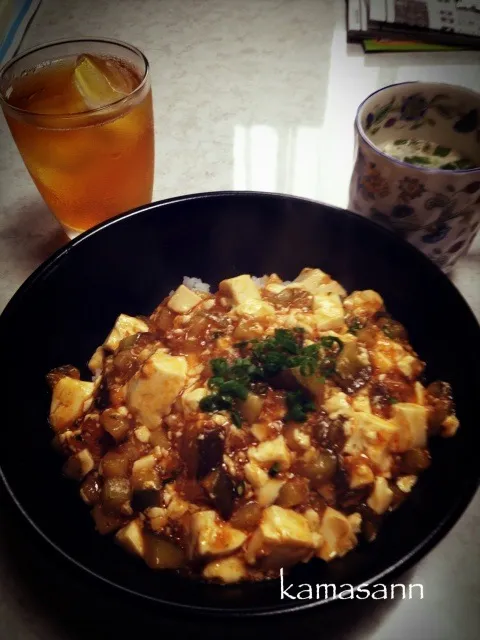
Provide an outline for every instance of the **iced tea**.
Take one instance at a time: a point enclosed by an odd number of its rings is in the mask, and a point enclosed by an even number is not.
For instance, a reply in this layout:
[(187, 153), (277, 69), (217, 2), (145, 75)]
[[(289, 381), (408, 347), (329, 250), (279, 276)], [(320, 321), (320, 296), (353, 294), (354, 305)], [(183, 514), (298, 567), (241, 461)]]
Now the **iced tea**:
[(3, 78), (0, 85), (6, 119), (26, 166), (45, 201), (71, 236), (114, 215), (151, 201), (153, 184), (154, 150), (152, 100), (147, 61), (143, 72), (129, 60), (113, 55), (102, 55), (98, 53), (80, 53), (57, 57), (25, 70), (17, 77)]

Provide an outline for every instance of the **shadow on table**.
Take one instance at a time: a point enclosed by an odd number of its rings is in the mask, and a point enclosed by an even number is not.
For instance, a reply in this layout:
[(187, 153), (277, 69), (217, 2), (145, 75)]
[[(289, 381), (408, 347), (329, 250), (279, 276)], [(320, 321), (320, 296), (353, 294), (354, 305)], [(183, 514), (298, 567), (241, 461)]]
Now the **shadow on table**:
[[(225, 637), (225, 627), (232, 638), (254, 637), (267, 634), (273, 639), (297, 637), (301, 635), (350, 640), (370, 636), (397, 603), (393, 600), (377, 601), (342, 601), (326, 609), (321, 608), (303, 613), (281, 617), (250, 620), (213, 620), (206, 618), (166, 615), (153, 606), (146, 608), (119, 592), (105, 588), (60, 557), (30, 528), (13, 503), (0, 481), (0, 508), (2, 524), (0, 531), (0, 592), (4, 601), (4, 610), (9, 612), (10, 620), (5, 630), (8, 638), (16, 636), (14, 629), (23, 624), (22, 631), (33, 630), (38, 640), (83, 640), (137, 638), (142, 637), (142, 632), (154, 631), (164, 636), (170, 633), (180, 634), (190, 637), (201, 635), (213, 640)], [(404, 574), (403, 581), (408, 583), (410, 575)]]
[(46, 205), (39, 197), (16, 208), (15, 216), (7, 216), (7, 222), (0, 232), (0, 237), (9, 250), (9, 263), (14, 269), (17, 265), (23, 267), (28, 266), (33, 270), (59, 248), (66, 244), (69, 240), (62, 228), (56, 221)]

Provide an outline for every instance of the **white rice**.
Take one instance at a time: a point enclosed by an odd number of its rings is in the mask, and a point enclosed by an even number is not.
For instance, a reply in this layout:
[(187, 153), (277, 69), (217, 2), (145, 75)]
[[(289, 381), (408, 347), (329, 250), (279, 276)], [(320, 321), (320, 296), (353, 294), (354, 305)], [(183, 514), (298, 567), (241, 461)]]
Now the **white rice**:
[[(183, 285), (192, 290), (201, 292), (210, 293), (210, 284), (203, 282), (200, 278), (185, 276), (184, 275), (183, 280)], [(258, 288), (262, 288), (265, 286), (268, 275), (264, 275), (260, 277), (252, 276), (252, 279)], [(283, 283), (286, 285), (290, 283), (288, 280)], [(174, 291), (171, 291), (169, 295), (173, 295)]]
[(204, 283), (200, 278), (184, 276), (183, 283), (187, 288), (201, 292), (210, 293), (210, 286), (208, 283)]
[(261, 277), (252, 276), (252, 279), (258, 288), (262, 288), (265, 286), (266, 280), (268, 276), (266, 275), (264, 275)]

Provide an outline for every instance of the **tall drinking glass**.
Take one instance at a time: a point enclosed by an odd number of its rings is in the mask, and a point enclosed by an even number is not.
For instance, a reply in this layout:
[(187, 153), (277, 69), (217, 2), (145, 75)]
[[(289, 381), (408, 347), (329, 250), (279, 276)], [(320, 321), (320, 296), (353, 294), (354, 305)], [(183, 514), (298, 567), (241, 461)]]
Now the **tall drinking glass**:
[(24, 52), (7, 63), (0, 71), (0, 100), (7, 122), (27, 169), (45, 201), (70, 237), (114, 215), (151, 201), (154, 169), (154, 134), (151, 87), (148, 61), (141, 51), (126, 43), (105, 39), (77, 39), (52, 42)]

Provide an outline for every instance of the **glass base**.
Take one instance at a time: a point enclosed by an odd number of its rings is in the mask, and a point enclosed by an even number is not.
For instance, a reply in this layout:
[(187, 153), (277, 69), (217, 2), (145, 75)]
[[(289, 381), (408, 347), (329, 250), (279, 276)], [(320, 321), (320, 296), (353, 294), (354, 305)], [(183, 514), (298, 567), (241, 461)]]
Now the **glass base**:
[(72, 240), (78, 236), (82, 233), (83, 233), (83, 230), (80, 230), (72, 228), (60, 222), (61, 225), (65, 233), (68, 237), (71, 241)]

